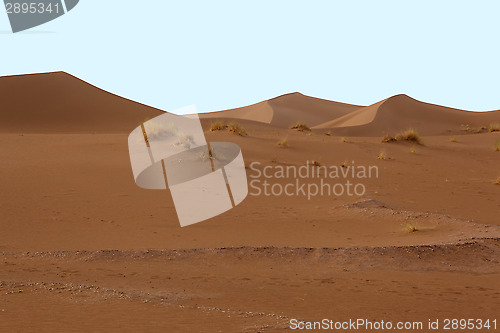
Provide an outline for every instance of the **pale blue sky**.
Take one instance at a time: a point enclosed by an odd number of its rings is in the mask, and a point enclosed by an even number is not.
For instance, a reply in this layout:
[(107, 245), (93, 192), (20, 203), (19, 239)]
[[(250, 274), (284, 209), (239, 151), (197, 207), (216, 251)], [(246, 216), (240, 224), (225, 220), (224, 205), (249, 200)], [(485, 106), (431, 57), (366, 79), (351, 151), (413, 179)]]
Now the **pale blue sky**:
[(420, 100), (470, 110), (500, 109), (500, 1), (277, 1), (164, 1), (80, 0), (79, 5), (63, 17), (23, 33), (11, 34), (6, 12), (0, 12), (0, 31), (1, 49), (0, 76), (6, 75), (63, 70), (113, 93), (166, 110), (194, 104), (203, 112), (243, 106), (289, 92), (299, 91), (308, 95), (349, 103), (367, 105), (399, 93), (405, 93)]

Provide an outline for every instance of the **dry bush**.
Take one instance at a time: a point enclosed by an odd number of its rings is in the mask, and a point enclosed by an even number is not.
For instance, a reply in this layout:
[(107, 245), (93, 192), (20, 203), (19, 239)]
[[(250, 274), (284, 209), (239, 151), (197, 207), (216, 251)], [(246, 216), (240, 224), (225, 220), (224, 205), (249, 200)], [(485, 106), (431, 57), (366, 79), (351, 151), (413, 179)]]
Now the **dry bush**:
[(415, 154), (417, 151), (415, 145), (412, 145), (411, 149), (410, 147), (410, 153)]
[(220, 120), (215, 120), (217, 121), (212, 121), (210, 125), (210, 131), (217, 131), (226, 130), (228, 126), (224, 121)]
[(500, 151), (500, 141), (496, 141), (494, 147), (494, 151)]
[(500, 185), (500, 174), (493, 183), (496, 185)]
[(246, 136), (247, 134), (246, 130), (238, 123), (236, 122), (230, 122), (227, 126), (227, 128), (229, 131), (241, 136)]
[(395, 142), (397, 141), (395, 137), (391, 135), (387, 134), (385, 134), (382, 139), (382, 143), (386, 143)]
[(481, 133), (486, 132), (486, 127), (475, 128), (470, 126), (469, 124), (465, 124), (467, 125), (462, 125), (462, 130), (466, 131), (468, 133), (473, 134), (477, 134)]
[(302, 121), (298, 121), (297, 123), (291, 126), (290, 125), (290, 129), (294, 129), (300, 131), (311, 131), (311, 130), (307, 125), (306, 123)]
[(277, 143), (277, 145), (281, 148), (287, 148), (288, 146), (288, 142), (287, 138), (286, 138), (279, 140)]
[(458, 142), (457, 138), (455, 137), (457, 136), (453, 136), (449, 138), (449, 141), (454, 143)]
[(332, 136), (333, 135), (332, 131), (328, 130), (330, 131), (325, 132), (324, 134), (328, 136)]
[(493, 132), (500, 131), (500, 123), (493, 123), (489, 125), (489, 132)]
[(346, 137), (342, 137), (341, 140), (341, 142), (345, 143), (349, 142), (348, 141)]
[(321, 166), (321, 162), (317, 160), (313, 160), (311, 163), (312, 166)]
[(407, 232), (411, 233), (419, 231), (419, 230), (415, 224), (413, 222), (409, 221), (408, 221), (405, 226), (405, 228), (407, 231)]
[(383, 150), (382, 149), (379, 153), (378, 157), (377, 158), (381, 160), (386, 160), (388, 158), (386, 152)]
[(416, 130), (412, 128), (410, 128), (400, 133), (396, 136), (396, 140), (399, 141), (406, 141), (413, 142), (418, 144), (422, 144), (421, 138)]

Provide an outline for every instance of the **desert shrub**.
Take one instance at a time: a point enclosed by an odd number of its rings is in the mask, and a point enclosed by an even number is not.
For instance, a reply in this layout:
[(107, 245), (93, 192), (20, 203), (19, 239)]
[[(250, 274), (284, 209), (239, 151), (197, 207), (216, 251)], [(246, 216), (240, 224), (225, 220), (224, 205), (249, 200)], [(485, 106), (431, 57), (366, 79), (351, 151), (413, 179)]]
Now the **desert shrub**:
[(290, 129), (294, 129), (300, 131), (311, 131), (311, 130), (307, 125), (306, 123), (302, 121), (298, 121), (297, 123), (291, 126), (290, 125)]
[(500, 131), (500, 123), (493, 123), (489, 125), (489, 132), (491, 132)]
[(333, 135), (332, 131), (328, 130), (330, 131), (325, 132), (324, 134), (328, 136), (332, 136)]
[(412, 128), (410, 128), (406, 130), (401, 132), (396, 136), (396, 140), (399, 141), (406, 141), (413, 142), (418, 144), (422, 144), (421, 138), (416, 130)]
[(496, 179), (495, 181), (494, 179), (494, 184), (496, 185), (500, 185), (500, 174)]
[(382, 149), (379, 153), (378, 157), (377, 158), (381, 160), (385, 160), (387, 159), (387, 155), (385, 151), (383, 150)]
[(408, 221), (405, 226), (405, 228), (407, 231), (407, 232), (411, 233), (419, 231), (419, 230), (415, 224), (413, 222), (409, 221)]
[(494, 147), (494, 151), (500, 151), (500, 141), (496, 141)]
[(454, 143), (458, 142), (457, 138), (455, 137), (457, 136), (453, 136), (449, 138), (449, 141)]
[(212, 121), (210, 125), (210, 131), (221, 131), (227, 129), (228, 126), (224, 121), (220, 120), (215, 120), (217, 121)]
[(313, 160), (311, 163), (312, 166), (321, 166), (321, 162), (317, 160)]
[(281, 148), (287, 148), (288, 146), (288, 142), (287, 138), (286, 138), (279, 140), (277, 143), (277, 145)]
[(190, 149), (193, 144), (194, 146), (194, 138), (192, 135), (180, 134), (177, 136), (177, 140), (175, 143), (176, 146), (181, 146), (185, 148), (186, 149)]
[(341, 140), (341, 142), (345, 143), (349, 142), (348, 141), (346, 137), (342, 137)]
[(486, 127), (482, 127), (476, 128), (472, 127), (468, 124), (464, 125), (462, 125), (462, 129), (468, 133), (473, 134), (477, 134), (481, 133), (486, 132)]
[(227, 129), (231, 132), (241, 136), (246, 136), (247, 134), (247, 132), (245, 130), (239, 123), (235, 122), (231, 122), (227, 125)]
[(411, 149), (410, 147), (410, 153), (415, 154), (417, 151), (415, 145), (412, 145)]
[(397, 141), (395, 137), (391, 135), (387, 134), (385, 134), (382, 139), (382, 143), (386, 143), (395, 142)]

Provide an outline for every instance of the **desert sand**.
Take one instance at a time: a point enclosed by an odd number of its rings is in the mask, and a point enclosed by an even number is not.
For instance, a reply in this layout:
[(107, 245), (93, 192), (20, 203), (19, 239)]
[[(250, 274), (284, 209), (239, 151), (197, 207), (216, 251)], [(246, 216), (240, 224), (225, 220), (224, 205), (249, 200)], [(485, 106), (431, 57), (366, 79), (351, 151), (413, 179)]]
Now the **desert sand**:
[[(489, 124), (500, 123), (500, 111), (478, 113), (425, 103), (401, 94), (368, 106), (350, 105), (292, 93), (245, 107), (201, 115), (207, 141), (229, 141), (241, 146), (249, 180), (255, 172), (250, 165), (258, 161), (259, 167), (300, 166), (314, 160), (325, 166), (376, 165), (380, 177), (364, 180), (367, 192), (362, 196), (316, 196), (309, 200), (303, 196), (249, 196), (239, 206), (215, 218), (181, 229), (169, 191), (142, 190), (134, 184), (127, 145), (128, 134), (141, 123), (164, 112), (111, 94), (63, 72), (0, 78), (0, 185), (0, 257), (0, 332), (48, 331), (269, 332), (290, 331), (290, 318), (311, 321), (327, 318), (342, 321), (357, 319), (426, 322), (430, 319), (475, 318), (500, 320), (500, 185), (494, 184), (500, 174), (500, 151), (494, 151), (500, 132), (489, 132)], [(408, 142), (381, 143), (384, 134), (394, 135), (411, 127), (419, 132), (423, 144)], [(209, 131), (213, 120), (235, 121), (249, 133), (243, 137), (227, 131)], [(306, 123), (312, 131), (298, 131), (288, 128), (300, 120)], [(277, 142), (286, 139), (287, 148), (278, 147)], [(278, 179), (273, 181), (283, 184), (290, 179)]]

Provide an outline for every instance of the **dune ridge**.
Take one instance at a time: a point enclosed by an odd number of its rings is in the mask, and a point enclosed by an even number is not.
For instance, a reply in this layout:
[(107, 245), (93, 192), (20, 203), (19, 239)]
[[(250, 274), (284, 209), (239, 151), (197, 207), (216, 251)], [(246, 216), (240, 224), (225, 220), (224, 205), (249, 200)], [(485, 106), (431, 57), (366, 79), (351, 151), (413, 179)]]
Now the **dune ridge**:
[(0, 77), (0, 98), (1, 102), (0, 123), (0, 132), (9, 133), (56, 133), (60, 132), (69, 133), (95, 132), (102, 133), (128, 133), (142, 122), (163, 113), (163, 111), (117, 96), (94, 86), (65, 72), (45, 73)]

